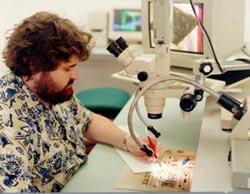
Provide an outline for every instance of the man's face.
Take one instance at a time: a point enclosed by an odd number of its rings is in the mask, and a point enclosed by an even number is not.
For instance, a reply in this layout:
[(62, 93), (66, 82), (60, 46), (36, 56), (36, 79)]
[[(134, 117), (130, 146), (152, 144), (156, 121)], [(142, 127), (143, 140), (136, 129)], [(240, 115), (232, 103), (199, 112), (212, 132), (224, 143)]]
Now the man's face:
[(36, 80), (35, 87), (36, 94), (44, 101), (54, 105), (60, 103), (64, 102), (71, 99), (73, 95), (73, 82), (79, 78), (79, 73), (76, 66), (79, 61), (79, 58), (75, 55), (73, 55), (67, 62), (63, 61), (59, 63), (58, 67), (54, 70), (49, 72), (42, 72), (39, 77), (40, 78)]

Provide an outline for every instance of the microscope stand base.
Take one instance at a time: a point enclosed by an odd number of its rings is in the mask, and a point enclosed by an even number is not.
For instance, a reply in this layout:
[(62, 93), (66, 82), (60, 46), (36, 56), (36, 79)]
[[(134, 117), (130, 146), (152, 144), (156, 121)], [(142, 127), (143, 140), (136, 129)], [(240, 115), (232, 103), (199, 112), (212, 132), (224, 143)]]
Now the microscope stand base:
[(233, 188), (239, 188), (250, 189), (250, 141), (246, 140), (232, 139), (231, 142), (231, 156), (232, 178), (232, 182)]

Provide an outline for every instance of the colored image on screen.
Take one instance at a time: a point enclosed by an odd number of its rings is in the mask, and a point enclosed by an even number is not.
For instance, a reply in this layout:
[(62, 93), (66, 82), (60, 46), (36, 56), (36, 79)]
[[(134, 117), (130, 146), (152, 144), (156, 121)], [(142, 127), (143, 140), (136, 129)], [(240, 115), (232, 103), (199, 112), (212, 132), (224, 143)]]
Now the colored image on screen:
[(141, 31), (141, 23), (140, 10), (118, 9), (119, 10), (115, 10), (114, 15), (113, 31), (130, 32), (137, 32)]

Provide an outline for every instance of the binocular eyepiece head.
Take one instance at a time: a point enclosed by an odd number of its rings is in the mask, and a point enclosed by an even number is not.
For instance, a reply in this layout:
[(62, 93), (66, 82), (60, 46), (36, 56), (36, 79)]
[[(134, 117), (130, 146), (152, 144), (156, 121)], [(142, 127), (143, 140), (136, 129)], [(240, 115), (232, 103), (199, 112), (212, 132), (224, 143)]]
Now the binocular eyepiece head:
[(117, 40), (113, 41), (110, 41), (112, 42), (108, 45), (107, 50), (116, 57), (120, 57), (119, 56), (127, 47), (128, 49), (128, 45), (126, 41), (121, 37), (120, 36)]

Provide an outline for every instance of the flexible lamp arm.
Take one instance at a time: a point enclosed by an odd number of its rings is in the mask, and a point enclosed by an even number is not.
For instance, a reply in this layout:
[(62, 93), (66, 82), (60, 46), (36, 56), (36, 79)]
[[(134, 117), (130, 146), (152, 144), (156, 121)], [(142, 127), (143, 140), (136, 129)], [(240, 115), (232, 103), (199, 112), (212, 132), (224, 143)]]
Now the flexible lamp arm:
[(232, 97), (228, 95), (224, 94), (220, 94), (208, 87), (204, 85), (201, 85), (197, 83), (191, 79), (185, 77), (181, 77), (173, 76), (165, 75), (167, 76), (163, 76), (159, 77), (145, 85), (143, 88), (139, 87), (137, 89), (135, 98), (133, 100), (129, 109), (128, 118), (128, 126), (131, 136), (135, 142), (140, 148), (143, 151), (149, 156), (153, 154), (151, 150), (147, 148), (147, 145), (143, 145), (136, 136), (133, 129), (132, 119), (133, 117), (133, 112), (138, 103), (138, 102), (140, 98), (148, 89), (157, 84), (161, 82), (176, 81), (178, 81), (193, 85), (194, 86), (203, 90), (213, 96), (216, 100), (219, 105), (231, 112), (236, 119), (240, 120), (246, 111), (246, 106)]

